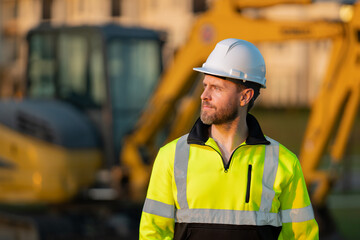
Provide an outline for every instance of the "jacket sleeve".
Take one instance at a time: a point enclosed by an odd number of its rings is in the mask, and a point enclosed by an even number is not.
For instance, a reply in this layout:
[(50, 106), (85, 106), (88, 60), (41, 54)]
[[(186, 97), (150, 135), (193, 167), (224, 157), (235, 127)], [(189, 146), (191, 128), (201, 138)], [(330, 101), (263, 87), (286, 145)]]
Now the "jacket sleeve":
[(160, 150), (155, 160), (148, 188), (147, 196), (144, 204), (140, 224), (140, 240), (148, 240), (163, 239), (168, 240), (173, 239), (174, 233), (174, 219), (175, 211), (174, 200), (172, 192), (173, 171), (171, 170), (170, 161), (174, 159), (174, 152), (163, 146)]
[(295, 239), (312, 240), (319, 239), (319, 232), (317, 223), (315, 219), (312, 207), (305, 182), (301, 168), (300, 164), (297, 158), (295, 157), (294, 165), (293, 170), (293, 176), (291, 180), (287, 184), (282, 191), (280, 198), (280, 205), (282, 220), (282, 229), (278, 240), (288, 240)]

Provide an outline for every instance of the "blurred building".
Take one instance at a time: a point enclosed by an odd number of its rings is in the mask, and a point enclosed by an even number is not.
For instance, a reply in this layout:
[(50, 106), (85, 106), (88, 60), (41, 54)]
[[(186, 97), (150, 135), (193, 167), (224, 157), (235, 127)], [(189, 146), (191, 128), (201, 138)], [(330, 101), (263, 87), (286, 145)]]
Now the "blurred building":
[[(1, 71), (0, 86), (0, 96), (9, 96), (20, 86), (24, 77), (26, 53), (26, 45), (24, 39), (28, 30), (40, 23), (48, 23), (54, 25), (68, 25), (101, 24), (112, 22), (120, 23), (125, 25), (149, 27), (167, 32), (167, 41), (165, 55), (165, 61), (170, 62), (177, 48), (186, 41), (190, 28), (198, 13), (204, 11), (213, 0), (186, 0), (180, 1), (172, 0), (88, 0), (0, 0), (0, 24), (1, 28), (0, 39), (0, 67)], [(259, 104), (270, 107), (274, 106), (289, 107), (297, 106), (304, 107), (309, 106), (315, 95), (323, 76), (328, 58), (329, 49), (332, 44), (328, 41), (314, 42), (293, 41), (284, 43), (271, 43), (258, 44), (267, 61), (268, 71), (267, 75), (269, 87), (261, 96)], [(338, 19), (339, 5), (332, 3), (320, 4), (309, 6), (294, 6), (290, 7), (278, 6), (261, 10), (255, 9), (249, 9), (242, 12), (248, 16), (275, 19), (289, 20), (304, 19)]]
[(24, 39), (28, 30), (40, 23), (48, 23), (54, 25), (70, 25), (101, 24), (113, 22), (129, 25), (148, 27), (168, 32), (168, 36), (166, 48), (166, 59), (171, 59), (173, 51), (185, 40), (192, 21), (194, 16), (194, 12), (198, 11), (206, 5), (206, 0), (188, 0), (184, 1), (164, 0), (53, 0), (0, 0), (1, 37), (0, 48), (1, 53), (0, 62), (2, 69), (2, 76), (0, 82), (0, 96), (6, 96), (11, 95), (13, 91), (12, 83), (19, 83), (24, 77), (26, 53), (26, 45)]

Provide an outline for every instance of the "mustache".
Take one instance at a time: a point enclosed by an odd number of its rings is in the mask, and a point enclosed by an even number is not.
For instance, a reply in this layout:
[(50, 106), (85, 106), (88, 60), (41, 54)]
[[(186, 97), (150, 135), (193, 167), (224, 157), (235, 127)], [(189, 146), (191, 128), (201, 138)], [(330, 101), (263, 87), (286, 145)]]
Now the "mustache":
[(204, 101), (200, 104), (203, 106), (207, 107), (214, 108), (214, 106), (208, 102)]

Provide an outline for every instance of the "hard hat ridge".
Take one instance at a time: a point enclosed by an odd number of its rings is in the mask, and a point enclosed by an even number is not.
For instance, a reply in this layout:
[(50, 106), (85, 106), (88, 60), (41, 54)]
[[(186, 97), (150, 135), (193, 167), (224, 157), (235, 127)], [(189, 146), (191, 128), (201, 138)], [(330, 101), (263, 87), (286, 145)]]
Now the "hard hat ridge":
[[(228, 48), (227, 54), (232, 48), (233, 48), (238, 45), (241, 45), (243, 41), (242, 40), (234, 39), (235, 38), (231, 38), (226, 40), (231, 40), (234, 42), (232, 43), (229, 41), (230, 45), (231, 44)], [(225, 40), (221, 41), (224, 42), (225, 42)]]
[(199, 68), (194, 68), (195, 71), (222, 77), (227, 77), (240, 80), (254, 82), (260, 84), (264, 89), (266, 81), (265, 75), (266, 71), (264, 59), (259, 51), (254, 44), (244, 40), (229, 38), (219, 42), (209, 56), (204, 64)]

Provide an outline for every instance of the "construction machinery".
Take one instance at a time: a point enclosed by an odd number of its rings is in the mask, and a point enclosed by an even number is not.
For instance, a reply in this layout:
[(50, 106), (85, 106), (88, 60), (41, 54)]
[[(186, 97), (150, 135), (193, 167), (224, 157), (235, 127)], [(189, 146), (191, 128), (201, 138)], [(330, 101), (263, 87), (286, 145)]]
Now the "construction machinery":
[[(126, 27), (112, 24), (102, 26), (56, 27), (42, 25), (30, 31), (27, 36), (28, 50), (26, 89), (23, 98), (3, 99), (0, 103), (0, 200), (1, 204), (29, 206), (41, 204), (67, 204), (75, 198), (81, 199), (112, 200), (120, 197), (121, 191), (115, 191), (116, 187), (111, 184), (112, 170), (119, 175), (118, 160), (122, 138), (134, 125), (154, 89), (162, 69), (162, 50), (165, 33), (142, 28)], [(8, 217), (0, 218), (0, 223), (8, 222)]]
[(106, 26), (58, 27), (41, 26), (30, 31), (27, 37), (29, 46), (26, 88), (24, 99), (18, 100), (4, 100), (0, 102), (1, 120), (1, 150), (1, 184), (0, 201), (5, 202), (18, 202), (22, 203), (41, 202), (62, 202), (74, 196), (82, 187), (90, 185), (94, 180), (96, 170), (100, 168), (110, 169), (113, 165), (118, 165), (118, 156), (123, 136), (133, 127), (153, 90), (162, 70), (162, 54), (163, 34), (146, 29), (121, 27), (116, 25), (104, 25)]
[[(161, 71), (161, 37), (152, 31), (137, 29), (118, 29), (114, 26), (73, 28), (38, 28), (28, 35), (29, 49), (26, 98), (22, 100), (5, 100), (0, 103), (1, 120), (0, 129), (0, 201), (14, 203), (63, 203), (72, 199), (83, 189), (90, 189), (100, 168), (115, 172), (111, 186), (116, 192), (93, 187), (90, 195), (96, 198), (108, 196), (128, 197), (140, 203), (144, 198), (154, 156), (160, 145), (185, 133), (195, 121), (200, 102), (199, 98), (202, 87), (192, 69), (203, 63), (218, 41), (227, 38), (240, 38), (254, 43), (267, 42), (281, 42), (294, 39), (315, 41), (325, 39), (332, 39), (332, 51), (327, 73), (312, 112), (300, 157), (306, 179), (311, 189), (314, 206), (323, 205), (332, 179), (330, 173), (321, 173), (317, 170), (321, 157), (342, 107), (346, 107), (332, 155), (334, 163), (340, 162), (358, 106), (360, 89), (357, 69), (359, 49), (360, 5), (347, 6), (350, 17), (345, 21), (278, 21), (247, 17), (242, 14), (240, 9), (264, 7), (282, 3), (310, 4), (308, 0), (274, 0), (252, 1), (219, 0), (213, 2), (212, 7), (197, 18), (186, 44), (179, 49), (170, 67), (163, 73), (158, 85), (154, 88)], [(126, 185), (128, 190), (119, 195)]]

